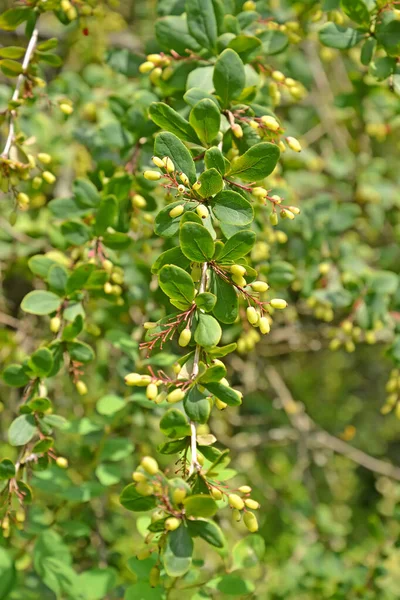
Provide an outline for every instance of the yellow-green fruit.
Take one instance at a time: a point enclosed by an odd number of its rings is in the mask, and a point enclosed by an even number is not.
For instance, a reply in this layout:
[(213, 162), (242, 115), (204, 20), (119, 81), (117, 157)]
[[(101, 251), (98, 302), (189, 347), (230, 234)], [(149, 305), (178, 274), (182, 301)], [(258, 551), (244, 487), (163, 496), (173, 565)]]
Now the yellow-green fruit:
[(56, 465), (61, 468), (65, 469), (68, 468), (68, 461), (65, 457), (59, 456), (56, 460)]
[(56, 317), (58, 316), (54, 317), (50, 320), (50, 330), (54, 333), (58, 333), (58, 332), (60, 329), (61, 325), (61, 321), (60, 317)]
[(259, 186), (253, 188), (251, 193), (257, 198), (264, 198), (268, 195), (268, 191), (264, 188)]
[(230, 269), (231, 273), (239, 277), (243, 277), (246, 273), (246, 268), (242, 265), (235, 264), (230, 267)]
[(217, 409), (222, 410), (226, 409), (228, 405), (224, 402), (217, 398), (215, 400), (215, 407), (216, 405)]
[(203, 219), (207, 218), (209, 213), (208, 212), (207, 208), (204, 205), (200, 204), (196, 209), (196, 213), (199, 214), (197, 215)]
[(190, 329), (186, 328), (180, 333), (180, 335), (178, 341), (179, 346), (184, 347), (185, 347), (189, 344), (192, 335)]
[(243, 519), (245, 525), (249, 531), (253, 533), (258, 531), (258, 522), (256, 517), (253, 513), (249, 512), (245, 512)]
[(246, 287), (247, 286), (247, 282), (245, 278), (241, 276), (237, 275), (232, 275), (232, 281), (238, 286), (242, 288)]
[(157, 172), (159, 171), (150, 170), (146, 170), (144, 173), (145, 180), (146, 179), (150, 181), (158, 181), (160, 178), (161, 180), (161, 173)]
[(237, 509), (237, 510), (241, 510), (245, 507), (244, 501), (241, 497), (236, 494), (229, 494), (228, 498), (228, 502), (231, 507)]
[(160, 168), (164, 168), (164, 165), (165, 167), (163, 160), (159, 157), (157, 156), (153, 156), (152, 159), (153, 163), (158, 167)]
[(153, 458), (149, 456), (146, 456), (141, 459), (141, 465), (144, 470), (151, 475), (155, 475), (158, 471), (159, 469), (157, 461)]
[(61, 103), (60, 105), (60, 109), (64, 114), (68, 116), (72, 114), (73, 112), (73, 107), (69, 104), (65, 103)]
[(133, 481), (138, 482), (136, 483), (142, 482), (146, 482), (147, 480), (147, 478), (145, 474), (139, 471), (136, 471), (132, 473), (132, 477)]
[(282, 82), (285, 81), (285, 75), (281, 72), (277, 70), (272, 72), (271, 76), (274, 80), (278, 82)]
[(144, 197), (138, 194), (135, 194), (132, 198), (132, 204), (134, 207), (141, 208), (145, 208), (147, 204), (147, 203)]
[(242, 9), (244, 11), (255, 11), (256, 9), (256, 3), (252, 0), (248, 0), (243, 4)]
[(296, 138), (292, 137), (287, 137), (286, 139), (287, 145), (288, 143), (289, 148), (296, 152), (301, 152), (302, 148), (300, 143)]
[(268, 334), (270, 331), (270, 325), (269, 321), (267, 317), (261, 317), (258, 324), (260, 331), (263, 334)]
[(284, 218), (288, 218), (288, 219), (292, 220), (296, 217), (295, 216), (290, 210), (286, 209), (282, 209), (280, 213), (281, 217)]
[(278, 216), (276, 212), (272, 212), (274, 213), (271, 213), (269, 218), (271, 225), (275, 226), (276, 225), (278, 224)]
[(160, 571), (159, 567), (155, 565), (151, 569), (149, 575), (149, 583), (152, 588), (157, 587), (160, 581)]
[(136, 485), (136, 489), (139, 494), (143, 496), (149, 496), (153, 494), (154, 490), (153, 486), (145, 482), (140, 482)]
[(369, 344), (375, 344), (376, 342), (376, 335), (374, 331), (367, 331), (365, 334), (365, 341)]
[(175, 171), (175, 167), (173, 162), (170, 157), (164, 157), (163, 160), (164, 165), (168, 173), (171, 173)]
[(280, 129), (280, 125), (277, 120), (273, 117), (271, 116), (265, 115), (261, 117), (261, 119), (262, 123), (269, 129), (274, 132), (279, 130)]
[(146, 397), (150, 400), (151, 400), (155, 399), (158, 394), (158, 389), (156, 384), (154, 383), (152, 383), (148, 385), (146, 389)]
[(168, 518), (167, 518), (164, 525), (166, 530), (169, 531), (173, 531), (175, 530), (180, 526), (181, 522), (178, 518), (174, 517), (170, 517)]
[(238, 491), (244, 494), (248, 494), (251, 493), (252, 489), (251, 487), (247, 485), (243, 485), (238, 488)]
[(184, 212), (184, 208), (183, 205), (177, 205), (179, 206), (175, 206), (169, 213), (169, 215), (171, 218), (175, 218), (180, 216)]
[(239, 522), (241, 521), (242, 515), (240, 511), (236, 509), (233, 509), (232, 513), (232, 517), (234, 521)]
[(86, 385), (82, 380), (78, 380), (75, 385), (77, 390), (78, 394), (82, 396), (87, 394), (88, 392), (88, 390)]
[(239, 139), (243, 137), (243, 131), (240, 125), (235, 123), (235, 124), (231, 126), (231, 129), (234, 136)]
[(250, 498), (246, 498), (244, 502), (245, 502), (245, 506), (250, 509), (255, 510), (259, 509), (260, 505), (258, 502)]
[(76, 19), (78, 15), (78, 13), (75, 7), (74, 6), (70, 6), (72, 7), (67, 11), (67, 16), (70, 21), (72, 21)]
[(155, 65), (153, 62), (149, 61), (144, 61), (139, 67), (139, 72), (143, 74), (148, 73), (154, 69)]
[(25, 522), (26, 518), (26, 514), (24, 510), (22, 509), (20, 509), (16, 511), (15, 517), (17, 521), (21, 523)]
[(201, 187), (201, 182), (197, 181), (193, 184), (193, 187), (192, 185), (193, 190), (198, 191)]
[(269, 289), (269, 285), (265, 282), (261, 281), (255, 281), (250, 284), (252, 289), (256, 292), (261, 293), (265, 292)]
[(172, 496), (173, 501), (177, 504), (181, 504), (185, 498), (187, 494), (187, 491), (183, 488), (178, 488), (173, 491)]
[(217, 500), (221, 500), (223, 496), (222, 492), (218, 489), (216, 488), (212, 488), (211, 490), (211, 494), (214, 499)]
[(37, 158), (38, 156), (38, 160), (44, 164), (48, 164), (50, 163), (52, 159), (51, 155), (50, 155), (46, 153), (38, 153)]
[(179, 389), (175, 389), (167, 395), (167, 402), (172, 403), (176, 403), (181, 401), (185, 397), (185, 393), (181, 390)]
[(33, 189), (37, 189), (36, 190), (40, 188), (43, 182), (42, 178), (38, 176), (35, 176), (32, 181), (32, 185)]
[(179, 175), (179, 177), (182, 182), (185, 186), (188, 186), (190, 182), (186, 174), (182, 172)]
[(152, 382), (151, 377), (150, 375), (142, 375), (138, 373), (131, 373), (125, 376), (125, 381), (126, 385), (131, 386), (146, 386)]
[(163, 62), (163, 57), (159, 54), (151, 54), (147, 55), (147, 61), (149, 61), (157, 65)]
[(111, 283), (110, 282), (106, 282), (103, 287), (105, 294), (112, 294), (113, 292), (113, 287)]
[(247, 307), (246, 312), (247, 320), (248, 320), (250, 324), (255, 325), (257, 324), (259, 319), (259, 315), (255, 308), (251, 306)]
[(54, 174), (48, 171), (44, 171), (42, 174), (42, 176), (43, 180), (49, 184), (53, 184), (56, 180), (56, 178)]
[(112, 271), (114, 266), (112, 262), (110, 260), (106, 259), (102, 262), (102, 266), (104, 270), (108, 273), (112, 273), (110, 272)]
[(287, 307), (287, 303), (286, 300), (277, 298), (273, 299), (270, 302), (271, 307), (277, 309), (284, 309)]

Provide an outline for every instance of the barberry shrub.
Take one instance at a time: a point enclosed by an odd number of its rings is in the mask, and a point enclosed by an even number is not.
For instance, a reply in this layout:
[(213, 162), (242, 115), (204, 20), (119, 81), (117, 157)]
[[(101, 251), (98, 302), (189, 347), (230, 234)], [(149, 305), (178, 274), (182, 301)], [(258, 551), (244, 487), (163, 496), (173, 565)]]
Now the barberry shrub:
[[(303, 314), (319, 322), (332, 350), (354, 351), (357, 342), (385, 342), (396, 367), (400, 361), (400, 339), (397, 335), (398, 274), (365, 252), (369, 242), (360, 204), (373, 199), (362, 159), (359, 163), (360, 179), (346, 184), (357, 153), (325, 107), (323, 92), (317, 103), (323, 136), (332, 134), (333, 148), (319, 147), (302, 149), (301, 136), (319, 123), (306, 111), (310, 82), (303, 60), (314, 61), (316, 30), (328, 61), (330, 52), (361, 47), (359, 70), (393, 100), (399, 89), (398, 59), (400, 38), (397, 2), (269, 2), (206, 0), (160, 1), (154, 38), (145, 57), (121, 48), (90, 48), (90, 37), (118, 20), (112, 3), (31, 0), (0, 15), (0, 28), (12, 32), (24, 26), (28, 44), (0, 48), (0, 67), (13, 89), (3, 114), (4, 144), (0, 160), (1, 184), (7, 204), (6, 231), (22, 250), (16, 254), (30, 269), (34, 286), (21, 300), (21, 326), (12, 315), (4, 322), (15, 334), (3, 373), (4, 383), (16, 389), (4, 397), (8, 452), (0, 463), (3, 544), (18, 552), (0, 551), (0, 597), (115, 598), (171, 598), (183, 593), (199, 598), (220, 594), (254, 597), (255, 581), (229, 572), (262, 563), (265, 542), (258, 532), (262, 481), (254, 488), (250, 475), (232, 469), (223, 421), (247, 401), (230, 355), (245, 357), (265, 335), (266, 340)], [(83, 80), (66, 69), (47, 86), (48, 73), (62, 65), (55, 38), (41, 40), (41, 23), (53, 23), (54, 16), (73, 35), (83, 32), (88, 56)], [(383, 413), (398, 407), (398, 372), (392, 371)], [(112, 555), (120, 552), (118, 537), (131, 547), (130, 572)], [(142, 538), (131, 545), (127, 511), (141, 514), (135, 521)], [(229, 514), (245, 536), (231, 552)], [(369, 135), (379, 137), (389, 134), (388, 126), (369, 122)], [(76, 541), (78, 564), (73, 568), (70, 552), (61, 535)], [(33, 546), (33, 571), (23, 580), (15, 574), (14, 559), (20, 572), (31, 568), (29, 550)], [(213, 550), (217, 554), (207, 580), (200, 574)], [(329, 162), (331, 152), (345, 152), (350, 164)], [(391, 202), (378, 214), (371, 205), (370, 218), (379, 221)], [(107, 66), (96, 68), (96, 50)], [(37, 116), (51, 107), (49, 121)], [(78, 176), (71, 181), (71, 161)], [(94, 547), (78, 542), (89, 537)], [(163, 438), (153, 432), (155, 420)], [(286, 412), (296, 415), (296, 404)]]

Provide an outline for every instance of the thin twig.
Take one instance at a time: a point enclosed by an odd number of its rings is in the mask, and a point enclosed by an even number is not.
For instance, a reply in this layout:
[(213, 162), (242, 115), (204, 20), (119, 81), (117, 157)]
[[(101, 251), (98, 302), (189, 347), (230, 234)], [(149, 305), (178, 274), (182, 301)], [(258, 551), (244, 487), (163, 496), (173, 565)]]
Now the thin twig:
[(332, 435), (318, 426), (304, 411), (304, 407), (299, 403), (295, 401), (285, 383), (275, 368), (269, 366), (266, 369), (266, 374), (271, 385), (277, 394), (288, 417), (292, 424), (300, 433), (310, 435), (310, 440), (322, 447), (328, 448), (337, 453), (345, 456), (354, 462), (375, 473), (400, 481), (400, 468), (386, 461), (375, 458)]
[[(36, 27), (33, 31), (26, 50), (22, 65), (22, 73), (18, 76), (15, 89), (11, 99), (11, 101), (17, 101), (19, 97), (21, 88), (23, 82), (37, 43), (38, 35), (38, 30)], [(12, 110), (10, 114), (9, 125), (9, 130), (4, 149), (1, 156), (4, 157), (8, 157), (13, 141), (15, 128), (14, 125), (14, 121), (16, 114), (15, 110)]]

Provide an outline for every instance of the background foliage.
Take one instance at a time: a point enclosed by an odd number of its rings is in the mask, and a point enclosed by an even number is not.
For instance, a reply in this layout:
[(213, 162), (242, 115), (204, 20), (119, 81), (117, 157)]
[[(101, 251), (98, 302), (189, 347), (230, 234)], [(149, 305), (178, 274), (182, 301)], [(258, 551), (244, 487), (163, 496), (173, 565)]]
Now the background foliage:
[[(1, 390), (2, 429), (0, 475), (8, 491), (11, 464), (21, 460), (20, 447), (36, 428), (25, 414), (23, 429), (14, 425), (28, 379), (14, 366), (26, 362), (43, 379), (36, 395), (50, 398), (53, 408), (39, 405), (55, 440), (49, 459), (28, 464), (22, 476), (23, 510), (15, 493), (2, 507), (2, 516), (11, 508), (11, 527), (4, 527), (0, 550), (0, 598), (164, 599), (183, 595), (196, 599), (229, 597), (310, 600), (325, 598), (396, 599), (399, 595), (399, 488), (397, 398), (400, 345), (397, 333), (400, 304), (398, 277), (400, 224), (398, 215), (399, 69), (400, 20), (395, 1), (256, 2), (262, 21), (254, 21), (241, 2), (225, 3), (228, 18), (222, 48), (243, 31), (260, 36), (265, 70), (257, 82), (248, 66), (248, 101), (260, 106), (260, 115), (276, 113), (287, 134), (301, 140), (302, 153), (284, 152), (279, 168), (266, 181), (266, 187), (302, 210), (294, 220), (282, 219), (274, 229), (269, 223), (269, 209), (257, 204), (255, 226), (257, 241), (250, 258), (277, 296), (287, 298), (289, 307), (275, 318), (271, 333), (259, 340), (247, 322), (223, 326), (223, 343), (238, 342), (238, 351), (226, 358), (230, 383), (244, 394), (243, 405), (220, 412), (214, 409), (209, 422), (199, 433), (216, 435), (220, 449), (229, 447), (236, 475), (232, 485), (250, 484), (261, 507), (259, 533), (251, 535), (224, 510), (218, 516), (229, 550), (218, 551), (197, 539), (192, 570), (177, 581), (163, 575), (162, 584), (151, 588), (148, 579), (156, 558), (136, 559), (143, 547), (150, 517), (125, 511), (118, 497), (141, 458), (166, 440), (158, 425), (166, 407), (148, 402), (142, 389), (127, 392), (123, 377), (132, 371), (170, 367), (181, 353), (176, 343), (149, 359), (139, 350), (144, 322), (160, 319), (170, 309), (149, 269), (166, 245), (154, 234), (154, 217), (164, 203), (164, 193), (141, 175), (151, 166), (156, 125), (148, 117), (150, 102), (163, 100), (187, 118), (191, 106), (181, 96), (194, 85), (210, 95), (214, 90), (208, 65), (176, 60), (163, 80), (138, 71), (147, 54), (173, 48), (183, 55), (188, 41), (170, 25), (184, 12), (184, 2), (163, 0), (157, 6), (149, 2), (105, 3), (89, 14), (67, 20), (50, 1), (39, 21), (39, 42), (58, 38), (58, 47), (42, 51), (57, 57), (39, 60), (35, 76), (47, 81), (18, 111), (17, 130), (23, 133), (20, 152), (51, 154), (50, 172), (58, 176), (36, 187), (37, 166), (25, 181), (22, 175), (12, 182), (3, 162), (0, 248), (2, 279), (0, 356), (5, 368)], [(81, 266), (82, 281), (63, 315), (69, 327), (68, 350), (73, 362), (49, 379), (55, 360), (36, 350), (54, 339), (49, 318), (26, 305), (28, 292), (64, 286), (65, 270)], [(97, 216), (95, 235), (105, 234), (107, 256), (115, 265), (112, 294), (106, 293), (110, 273), (96, 265), (91, 271), (93, 210), (101, 194), (115, 196), (120, 206), (110, 234)], [(18, 71), (6, 61), (18, 56), (1, 60), (0, 110), (7, 111)], [(11, 30), (0, 18), (2, 47), (27, 47), (23, 25)], [(242, 123), (244, 136), (234, 141), (226, 124), (225, 146), (238, 145), (241, 154), (254, 143), (254, 131)], [(128, 192), (140, 193), (147, 202), (145, 209), (131, 204)], [(175, 463), (166, 454), (159, 461), (172, 475)], [(285, 84), (270, 77), (273, 70), (285, 73)], [(9, 125), (6, 117), (1, 129), (6, 141)], [(298, 82), (292, 92), (287, 77)], [(29, 208), (18, 194), (28, 194)], [(243, 61), (252, 59), (243, 49)], [(32, 490), (34, 503), (26, 505)]]

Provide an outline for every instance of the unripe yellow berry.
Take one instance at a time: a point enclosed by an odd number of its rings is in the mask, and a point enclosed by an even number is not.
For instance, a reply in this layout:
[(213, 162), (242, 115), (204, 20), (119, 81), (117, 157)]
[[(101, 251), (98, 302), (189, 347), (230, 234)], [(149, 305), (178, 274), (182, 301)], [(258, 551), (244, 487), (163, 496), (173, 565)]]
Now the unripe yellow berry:
[(353, 327), (353, 323), (351, 321), (347, 320), (346, 320), (342, 322), (341, 327), (344, 332), (348, 334), (352, 332)]
[(244, 494), (246, 494), (251, 493), (252, 489), (251, 487), (247, 485), (243, 485), (238, 488), (238, 492), (239, 491)]
[(157, 324), (156, 322), (145, 322), (143, 325), (144, 329), (149, 330), (154, 328), (158, 325)]
[(243, 520), (245, 525), (249, 531), (253, 533), (258, 531), (258, 522), (256, 516), (252, 513), (247, 511), (244, 515)]
[(161, 180), (161, 175), (158, 171), (150, 170), (146, 170), (144, 173), (144, 178), (150, 181), (158, 181), (160, 178)]
[(228, 405), (224, 402), (217, 398), (215, 400), (215, 406), (216, 406), (218, 410), (222, 410), (226, 409)]
[(301, 152), (302, 148), (300, 143), (296, 138), (292, 137), (287, 137), (286, 140), (289, 147), (291, 149), (296, 152)]
[(232, 125), (231, 128), (233, 135), (237, 138), (242, 138), (243, 136), (243, 131), (240, 125), (235, 123), (235, 124)]
[(169, 215), (171, 218), (175, 218), (180, 216), (184, 212), (184, 208), (182, 204), (175, 206), (174, 208), (169, 211)]
[(126, 385), (131, 386), (138, 386), (142, 387), (146, 386), (152, 382), (151, 376), (149, 375), (142, 375), (138, 373), (131, 373), (125, 376), (125, 381)]
[(139, 494), (143, 496), (149, 496), (153, 494), (154, 490), (153, 486), (145, 482), (140, 482), (136, 485), (136, 489)]
[(229, 494), (228, 497), (228, 502), (231, 507), (238, 510), (242, 510), (245, 506), (244, 501), (239, 495), (235, 494)]
[(287, 303), (286, 300), (278, 298), (275, 298), (270, 301), (271, 308), (279, 309), (281, 310), (286, 308), (287, 307)]
[(200, 218), (201, 217), (203, 219), (207, 218), (209, 213), (208, 212), (207, 207), (202, 204), (201, 204), (196, 208), (196, 212)]
[(183, 194), (186, 190), (185, 186), (183, 184), (179, 184), (177, 189), (180, 194)]
[(110, 272), (112, 271), (114, 266), (112, 262), (110, 260), (106, 259), (102, 262), (102, 266), (104, 270), (108, 273), (112, 273)]
[(270, 215), (269, 219), (271, 224), (272, 225), (274, 226), (278, 224), (278, 216), (276, 212), (272, 212)]
[(22, 192), (19, 192), (17, 195), (17, 201), (21, 208), (22, 207), (28, 207), (30, 203), (30, 201), (29, 197), (26, 193)]
[(223, 495), (223, 494), (220, 490), (216, 488), (212, 488), (211, 491), (211, 496), (217, 501), (222, 499)]
[(190, 342), (192, 334), (191, 333), (190, 329), (186, 328), (185, 327), (180, 334), (178, 341), (179, 346), (184, 347), (186, 347)]
[(280, 128), (280, 124), (273, 116), (265, 115), (261, 117), (261, 119), (262, 123), (269, 129), (272, 131), (277, 132)]
[(147, 204), (147, 203), (144, 197), (138, 194), (135, 194), (132, 198), (132, 204), (134, 207), (141, 208), (145, 208)]
[(189, 180), (186, 174), (182, 172), (182, 173), (179, 174), (179, 177), (182, 182), (185, 186), (188, 186), (189, 184)]
[(264, 188), (259, 186), (257, 186), (253, 188), (251, 193), (256, 197), (259, 198), (264, 198), (268, 195), (268, 191)]
[(187, 493), (186, 489), (182, 488), (178, 488), (173, 491), (172, 496), (173, 501), (177, 504), (181, 504), (186, 497)]
[(255, 510), (259, 509), (260, 505), (256, 500), (250, 498), (246, 498), (244, 501), (246, 507), (252, 509), (250, 510)]
[(158, 389), (156, 384), (154, 383), (152, 383), (148, 385), (146, 389), (146, 397), (150, 400), (151, 400), (155, 399), (158, 394)]
[(286, 147), (283, 141), (281, 139), (278, 143), (278, 146), (281, 152), (281, 153), (285, 153), (286, 151)]
[(77, 390), (78, 394), (82, 396), (87, 394), (88, 392), (88, 390), (86, 384), (82, 380), (78, 380), (75, 385)]
[(143, 74), (148, 73), (154, 69), (155, 65), (153, 62), (149, 61), (144, 61), (139, 67), (139, 72)]
[(26, 518), (26, 514), (24, 510), (22, 509), (20, 509), (16, 511), (15, 517), (17, 521), (21, 523), (25, 522)]
[(145, 471), (151, 475), (155, 475), (157, 473), (159, 469), (157, 461), (152, 457), (148, 456), (146, 456), (141, 459), (141, 466)]
[(57, 180), (56, 179), (55, 175), (48, 171), (44, 171), (42, 174), (42, 176), (43, 180), (49, 184), (55, 184), (53, 183)]
[(201, 187), (201, 182), (197, 181), (193, 184), (193, 187), (192, 185), (193, 190), (198, 191)]
[(50, 328), (51, 332), (56, 333), (60, 330), (61, 325), (61, 321), (60, 317), (56, 316), (50, 320)]
[(371, 344), (375, 344), (376, 342), (376, 335), (374, 331), (367, 331), (365, 334), (365, 339), (366, 343)]
[(65, 103), (61, 103), (60, 105), (60, 109), (62, 113), (68, 116), (72, 114), (73, 112), (73, 107), (69, 104)]
[(69, 0), (61, 0), (61, 1), (60, 5), (62, 10), (65, 12), (67, 12), (71, 7), (72, 6)]
[(136, 483), (142, 482), (146, 482), (147, 480), (147, 478), (145, 474), (139, 471), (136, 471), (132, 473), (132, 477), (133, 481), (138, 482)]
[(72, 21), (76, 19), (78, 15), (78, 13), (75, 7), (74, 6), (70, 6), (72, 7), (66, 13), (69, 20)]
[(252, 120), (248, 122), (248, 124), (252, 129), (257, 130), (259, 128), (259, 124), (254, 120)]
[(246, 312), (247, 320), (248, 320), (250, 324), (255, 325), (258, 323), (259, 319), (259, 315), (255, 308), (251, 306), (247, 307)]
[(175, 374), (179, 374), (182, 368), (180, 364), (178, 363), (174, 363), (174, 365), (172, 367), (173, 371)]
[(268, 334), (270, 331), (270, 325), (269, 321), (267, 317), (261, 317), (258, 324), (260, 331), (263, 334)]
[(164, 525), (166, 530), (169, 531), (173, 531), (177, 529), (181, 524), (181, 522), (178, 518), (174, 517), (170, 517), (168, 518), (167, 518)]
[(290, 210), (286, 209), (282, 209), (280, 213), (280, 216), (283, 218), (287, 218), (291, 220), (292, 220), (296, 217), (295, 216)]
[(285, 75), (281, 72), (277, 70), (276, 70), (272, 72), (271, 76), (274, 80), (278, 82), (282, 82), (285, 81)]
[(51, 155), (50, 155), (46, 153), (39, 153), (37, 156), (39, 161), (43, 163), (44, 164), (50, 164), (50, 163), (52, 159)]
[(152, 159), (153, 163), (158, 167), (160, 168), (164, 168), (165, 166), (164, 162), (163, 161), (160, 157), (156, 156), (153, 156)]
[(32, 181), (32, 185), (33, 189), (39, 189), (41, 186), (43, 182), (42, 178), (38, 176), (35, 176)]
[(246, 274), (246, 268), (242, 265), (235, 264), (230, 267), (230, 270), (232, 274), (237, 276), (242, 277)]
[(246, 287), (247, 286), (247, 282), (245, 278), (241, 276), (237, 275), (233, 274), (235, 275), (232, 275), (232, 281), (238, 286), (242, 288)]
[(250, 285), (255, 292), (261, 293), (265, 292), (269, 289), (269, 285), (265, 282), (261, 281), (255, 281), (250, 284)]
[(180, 389), (175, 389), (167, 395), (167, 402), (172, 403), (176, 403), (182, 401), (185, 396), (185, 392), (184, 392)]
[(242, 517), (242, 513), (238, 510), (237, 509), (233, 509), (232, 513), (232, 517), (234, 521), (239, 522), (240, 522)]
[(244, 11), (255, 11), (256, 9), (256, 3), (252, 0), (248, 0), (243, 4), (242, 9)]
[(103, 287), (105, 294), (112, 294), (113, 292), (113, 287), (111, 283), (110, 282), (106, 282)]
[(175, 171), (175, 167), (173, 162), (170, 157), (164, 157), (163, 160), (164, 166), (168, 173), (171, 173)]
[(154, 588), (158, 586), (160, 581), (160, 570), (158, 566), (154, 565), (151, 569), (149, 575), (149, 583), (152, 588)]
[(65, 457), (59, 456), (56, 460), (56, 465), (61, 468), (64, 469), (68, 468), (68, 461)]

